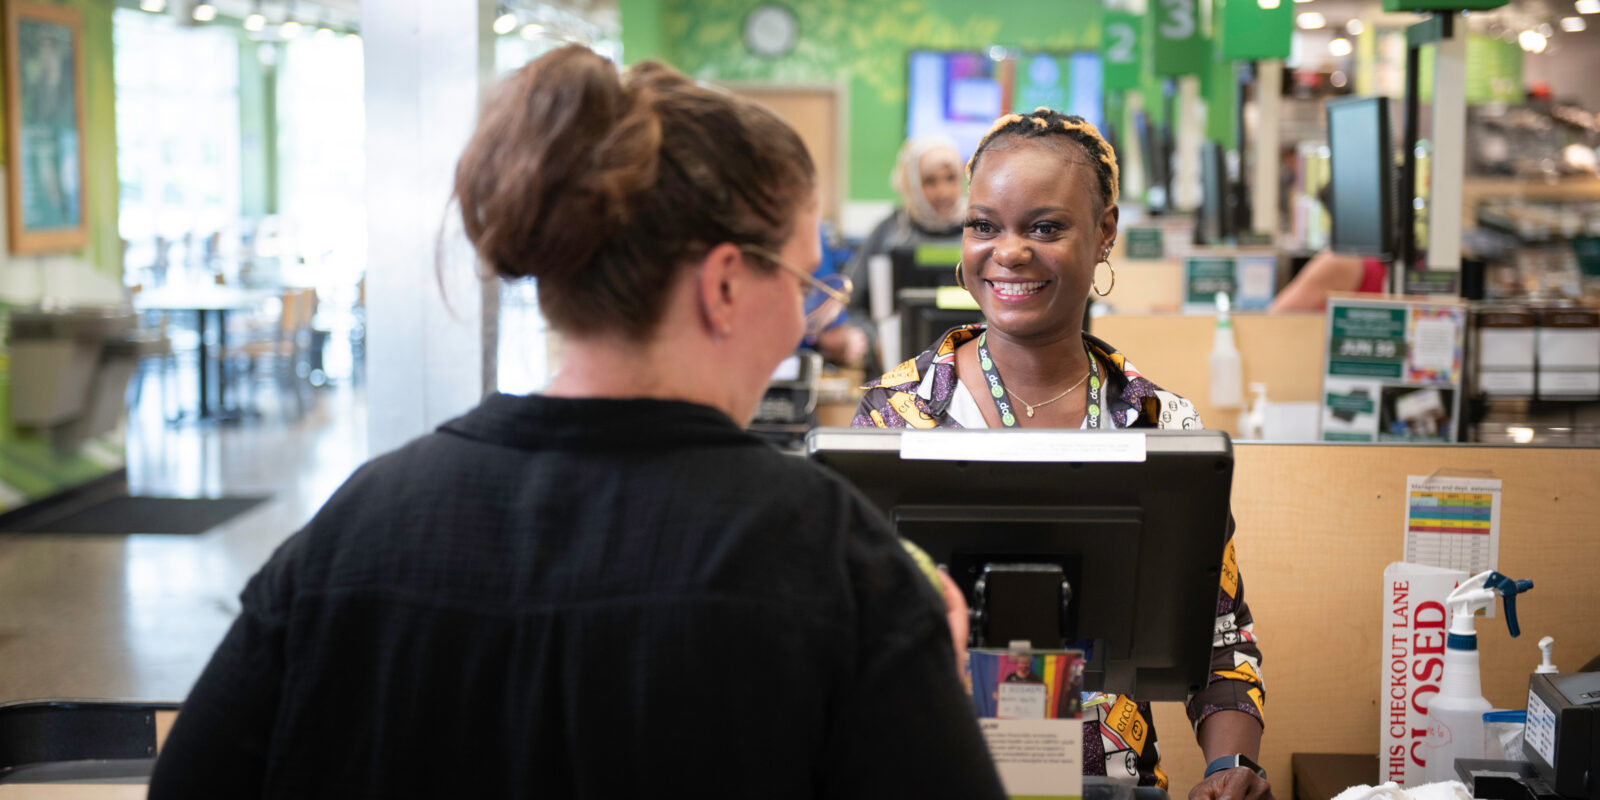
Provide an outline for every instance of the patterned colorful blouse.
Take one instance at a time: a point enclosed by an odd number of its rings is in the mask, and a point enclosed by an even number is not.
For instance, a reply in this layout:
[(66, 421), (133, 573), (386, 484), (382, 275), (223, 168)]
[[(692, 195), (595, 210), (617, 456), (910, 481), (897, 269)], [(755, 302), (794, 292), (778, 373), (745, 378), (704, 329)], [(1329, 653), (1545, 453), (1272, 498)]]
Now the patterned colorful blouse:
[[(1196, 730), (1204, 718), (1223, 710), (1239, 710), (1263, 722), (1264, 690), (1261, 674), (1261, 657), (1232, 542), (1233, 522), (1230, 514), (1214, 634), (1211, 673), (1207, 687), (1187, 700), (1187, 714)], [(955, 348), (977, 337), (985, 327), (980, 324), (955, 328), (945, 334), (937, 345), (869, 383), (853, 422), (854, 427), (962, 427), (948, 412), (956, 392)], [(1119, 694), (1084, 693), (1084, 774), (1104, 775), (1116, 781), (1168, 788), (1168, 780), (1162, 769), (1150, 705)], [(1085, 333), (1084, 338), (1105, 374), (1107, 417), (1115, 428), (1201, 429), (1202, 425), (1191, 402), (1159, 388), (1107, 343)]]

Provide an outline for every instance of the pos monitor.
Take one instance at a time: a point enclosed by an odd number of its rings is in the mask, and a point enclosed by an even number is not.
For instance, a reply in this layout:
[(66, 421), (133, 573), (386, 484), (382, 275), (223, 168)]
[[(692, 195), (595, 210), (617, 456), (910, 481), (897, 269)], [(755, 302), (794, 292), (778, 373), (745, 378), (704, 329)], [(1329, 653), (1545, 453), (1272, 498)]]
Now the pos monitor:
[(1392, 255), (1394, 248), (1394, 154), (1387, 97), (1357, 97), (1327, 101), (1326, 106), (1328, 124), (1332, 194), (1332, 219), (1331, 250), (1343, 254), (1377, 256)]
[(948, 567), (974, 611), (973, 645), (1001, 648), (1024, 638), (1037, 648), (1078, 647), (1086, 650), (1085, 688), (1126, 693), (1147, 700), (1182, 700), (1206, 685), (1226, 536), (1233, 462), (1229, 437), (1217, 431), (897, 430), (823, 428), (808, 435), (809, 456), (848, 479), (891, 519), (896, 532)]

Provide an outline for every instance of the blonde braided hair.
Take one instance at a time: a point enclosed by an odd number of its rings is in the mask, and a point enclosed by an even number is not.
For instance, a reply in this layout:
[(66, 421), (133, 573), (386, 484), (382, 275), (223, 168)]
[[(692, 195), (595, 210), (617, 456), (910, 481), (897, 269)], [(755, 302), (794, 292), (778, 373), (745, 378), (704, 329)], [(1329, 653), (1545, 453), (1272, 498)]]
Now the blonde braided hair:
[(969, 183), (980, 157), (997, 139), (1012, 136), (1027, 138), (1041, 138), (1051, 136), (1062, 136), (1078, 144), (1089, 157), (1099, 183), (1101, 207), (1113, 205), (1119, 197), (1119, 171), (1115, 152), (1093, 124), (1077, 116), (1064, 114), (1042, 106), (1030, 114), (1011, 114), (1000, 117), (981, 140), (965, 168)]

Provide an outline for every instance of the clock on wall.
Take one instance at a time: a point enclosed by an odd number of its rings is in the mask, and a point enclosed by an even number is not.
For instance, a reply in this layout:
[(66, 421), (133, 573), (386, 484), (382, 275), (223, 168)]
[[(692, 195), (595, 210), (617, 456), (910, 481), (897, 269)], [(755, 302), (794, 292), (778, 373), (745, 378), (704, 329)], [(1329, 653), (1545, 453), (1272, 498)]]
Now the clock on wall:
[(746, 46), (755, 54), (766, 57), (776, 57), (784, 55), (794, 48), (798, 40), (798, 21), (793, 11), (785, 5), (770, 3), (758, 6), (749, 12), (744, 24), (743, 35)]

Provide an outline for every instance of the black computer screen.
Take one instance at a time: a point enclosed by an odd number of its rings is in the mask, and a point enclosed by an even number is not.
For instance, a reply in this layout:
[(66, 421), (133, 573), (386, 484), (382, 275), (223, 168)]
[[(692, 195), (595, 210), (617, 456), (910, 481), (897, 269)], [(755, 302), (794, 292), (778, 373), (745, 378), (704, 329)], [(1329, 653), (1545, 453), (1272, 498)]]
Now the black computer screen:
[(1394, 154), (1387, 97), (1359, 97), (1331, 100), (1326, 103), (1331, 159), (1332, 230), (1331, 249), (1338, 254), (1391, 256), (1394, 242), (1393, 200), (1394, 174)]
[(1230, 195), (1224, 150), (1215, 140), (1206, 140), (1202, 142), (1200, 159), (1201, 175), (1202, 201), (1196, 217), (1196, 230), (1194, 239), (1197, 244), (1218, 244), (1231, 237), (1234, 232), (1231, 228), (1228, 201)]
[(953, 286), (957, 285), (954, 268), (961, 256), (961, 240), (957, 238), (946, 240), (934, 240), (914, 245), (902, 245), (889, 249), (895, 290), (924, 287)]
[[(808, 453), (855, 484), (894, 523), (897, 532), (946, 566), (976, 608), (975, 585), (990, 564), (1034, 564), (1058, 567), (1073, 588), (1058, 641), (1030, 639), (1035, 647), (1090, 646), (1085, 688), (1130, 693), (1144, 700), (1181, 700), (1206, 685), (1233, 470), (1232, 446), (1225, 434), (1213, 431), (913, 431), (823, 428), (808, 435)], [(1119, 441), (1118, 436), (1140, 437), (1145, 455), (1140, 462), (1097, 461), (1088, 455)], [(902, 457), (903, 437), (930, 437), (956, 455), (952, 458)], [(995, 437), (1025, 436), (1033, 457), (989, 459)], [(978, 645), (1006, 647), (1010, 642), (983, 640)]]

